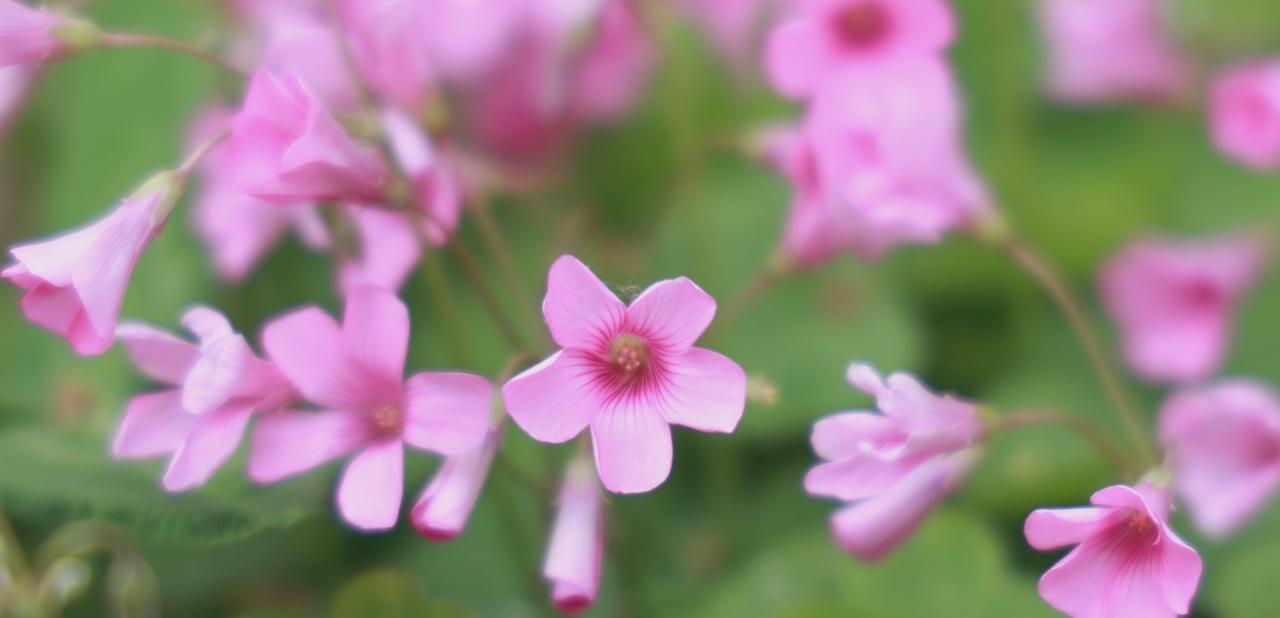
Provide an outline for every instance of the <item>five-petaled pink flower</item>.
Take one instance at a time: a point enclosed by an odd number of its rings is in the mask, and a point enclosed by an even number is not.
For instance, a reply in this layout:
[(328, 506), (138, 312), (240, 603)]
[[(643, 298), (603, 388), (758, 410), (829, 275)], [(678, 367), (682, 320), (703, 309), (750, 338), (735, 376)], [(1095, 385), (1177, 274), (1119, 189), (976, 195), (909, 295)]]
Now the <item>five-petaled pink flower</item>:
[(0, 0), (0, 68), (21, 64), (38, 62), (48, 59), (67, 46), (55, 35), (55, 30), (65, 19), (47, 10), (32, 8), (14, 0)]
[(855, 363), (848, 368), (849, 383), (875, 397), (880, 414), (869, 412), (843, 412), (817, 421), (811, 434), (814, 451), (825, 461), (812, 468), (805, 477), (805, 489), (811, 494), (853, 502), (834, 513), (831, 522), (832, 533), (846, 551), (864, 560), (876, 560), (893, 550), (913, 532), (934, 506), (960, 485), (977, 457), (977, 449), (971, 446), (983, 430), (974, 404), (929, 392), (913, 376), (897, 372), (884, 381), (871, 366)]
[(104, 218), (81, 229), (47, 240), (13, 247), (9, 250), (16, 262), (0, 274), (25, 290), (21, 306), (26, 317), (34, 323), (66, 338), (73, 349), (80, 355), (99, 355), (111, 347), (122, 302), (135, 265), (149, 244), (160, 232), (183, 188), (184, 178), (171, 172), (162, 172), (146, 183)]
[(1041, 577), (1038, 588), (1041, 595), (1051, 606), (1075, 618), (1171, 617), (1188, 613), (1202, 570), (1202, 562), (1197, 552), (1176, 535), (1166, 522), (1170, 509), (1168, 489), (1143, 481), (1134, 488), (1116, 484), (1093, 493), (1090, 507), (1035, 510), (1025, 523), (1025, 534), (1030, 546), (1043, 551), (1074, 545), (1074, 549)]
[(455, 538), (462, 533), (484, 485), (491, 464), (501, 442), (501, 428), (493, 428), (487, 432), (480, 445), (461, 454), (448, 457), (418, 499), (411, 511), (410, 519), (420, 535), (432, 541), (446, 541)]
[(1122, 337), (1125, 358), (1137, 373), (1153, 382), (1184, 382), (1207, 378), (1219, 369), (1231, 338), (1232, 323), (1238, 300), (1255, 283), (1265, 262), (1265, 249), (1259, 240), (1249, 236), (1233, 235), (1198, 241), (1183, 241), (1160, 237), (1149, 237), (1133, 242), (1103, 268), (1101, 279), (1102, 298)]
[(361, 203), (386, 203), (392, 178), (383, 160), (373, 149), (356, 143), (323, 105), (296, 76), (259, 71), (252, 78), (241, 110), (232, 121), (231, 141), (240, 174), (240, 189), (260, 199), (287, 204), (314, 201), (345, 201)]
[(1186, 62), (1171, 40), (1165, 26), (1161, 0), (1042, 0), (1040, 20), (1047, 48), (1046, 88), (1051, 96), (1072, 103), (1101, 103), (1132, 99), (1163, 100), (1179, 94), (1188, 79)]
[(422, 372), (402, 381), (410, 329), (407, 308), (394, 294), (369, 285), (349, 293), (342, 327), (317, 307), (302, 308), (272, 321), (264, 328), (264, 346), (272, 360), (305, 398), (323, 408), (323, 412), (284, 411), (264, 416), (256, 426), (248, 475), (257, 482), (270, 483), (304, 471), (328, 460), (357, 451), (344, 472), (337, 491), (337, 504), (342, 517), (354, 527), (369, 530), (393, 528), (397, 519), (403, 491), (403, 452), (405, 444), (448, 456), (458, 455), (478, 446), (487, 432), (493, 392), (488, 380), (466, 373)]
[(1193, 520), (1207, 534), (1220, 537), (1230, 534), (1267, 503), (1280, 489), (1280, 399), (1268, 385), (1253, 380), (1229, 379), (1182, 390), (1169, 398), (1160, 411), (1159, 436), (1169, 453), (1177, 493), (1187, 505)]
[(672, 459), (671, 423), (704, 431), (733, 432), (744, 410), (746, 378), (740, 366), (719, 353), (692, 346), (713, 319), (716, 302), (689, 279), (683, 277), (654, 283), (627, 307), (581, 262), (572, 256), (561, 256), (550, 269), (543, 311), (554, 341), (564, 348), (508, 382), (502, 389), (509, 414), (522, 429), (541, 442), (565, 442), (590, 426), (596, 464), (604, 486), (612, 492), (635, 493), (653, 490), (669, 476)]
[(1217, 149), (1235, 161), (1259, 170), (1273, 170), (1280, 167), (1280, 59), (1272, 59), (1244, 63), (1229, 68), (1216, 80), (1212, 88), (1209, 110), (1213, 142)]
[(282, 408), (295, 397), (292, 386), (272, 364), (257, 357), (241, 335), (235, 332), (224, 316), (204, 306), (187, 310), (181, 321), (200, 341), (196, 345), (144, 324), (128, 323), (120, 325), (116, 334), (141, 372), (159, 382), (176, 387), (172, 389), (131, 398), (113, 444), (113, 454), (120, 458), (144, 458), (173, 455), (162, 482), (167, 491), (184, 491), (204, 484), (235, 451), (253, 412)]
[(949, 6), (944, 0), (801, 0), (797, 14), (774, 29), (767, 43), (766, 67), (775, 88), (785, 95), (796, 97), (808, 96), (833, 75), (847, 68), (889, 64), (904, 56), (935, 56), (950, 44), (954, 36), (955, 25)]
[(572, 615), (587, 611), (595, 602), (599, 588), (604, 546), (604, 499), (589, 460), (578, 456), (568, 464), (558, 502), (558, 511), (551, 534), (542, 574), (552, 584), (551, 601), (559, 612)]

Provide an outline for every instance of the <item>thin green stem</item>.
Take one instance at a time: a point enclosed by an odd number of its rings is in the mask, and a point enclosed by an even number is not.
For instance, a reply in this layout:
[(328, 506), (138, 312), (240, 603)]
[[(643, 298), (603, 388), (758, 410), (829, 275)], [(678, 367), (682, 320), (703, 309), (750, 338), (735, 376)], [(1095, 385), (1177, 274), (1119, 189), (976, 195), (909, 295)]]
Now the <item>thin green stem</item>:
[(520, 334), (502, 310), (492, 290), (485, 280), (483, 272), (474, 256), (465, 245), (460, 237), (455, 236), (449, 245), (462, 267), (464, 273), (471, 283), (495, 323), (514, 350), (520, 352), (531, 353), (531, 348), (527, 346)]
[(460, 318), (460, 314), (454, 301), (439, 254), (424, 245), (424, 254), (421, 261), (421, 272), (433, 305), (439, 312), (452, 355), (457, 363), (465, 366), (470, 364), (469, 349), (463, 334), (465, 330)]
[(474, 215), (479, 228), (481, 237), (489, 253), (493, 256), (502, 275), (515, 294), (522, 310), (537, 311), (539, 306), (515, 266), (515, 261), (500, 227), (493, 216), (487, 200), (481, 197), (472, 201), (470, 210)]
[(1027, 410), (1008, 415), (999, 419), (989, 430), (989, 436), (1010, 430), (1028, 426), (1047, 425), (1061, 426), (1074, 432), (1096, 449), (1111, 465), (1119, 473), (1126, 478), (1136, 476), (1139, 471), (1137, 466), (1124, 449), (1108, 437), (1106, 433), (1098, 425), (1078, 416), (1050, 410)]
[(159, 36), (146, 34), (120, 33), (108, 32), (101, 35), (101, 44), (105, 47), (119, 48), (134, 47), (161, 49), (183, 54), (199, 59), (216, 67), (242, 78), (247, 78), (246, 74), (239, 68), (206, 49), (177, 40)]
[(1004, 241), (1003, 246), (1014, 262), (1042, 286), (1062, 311), (1085, 351), (1095, 375), (1138, 450), (1144, 463), (1154, 467), (1158, 462), (1148, 434), (1144, 429), (1132, 397), (1128, 393), (1100, 338), (1095, 332), (1074, 293), (1054, 268), (1027, 243), (1010, 234)]

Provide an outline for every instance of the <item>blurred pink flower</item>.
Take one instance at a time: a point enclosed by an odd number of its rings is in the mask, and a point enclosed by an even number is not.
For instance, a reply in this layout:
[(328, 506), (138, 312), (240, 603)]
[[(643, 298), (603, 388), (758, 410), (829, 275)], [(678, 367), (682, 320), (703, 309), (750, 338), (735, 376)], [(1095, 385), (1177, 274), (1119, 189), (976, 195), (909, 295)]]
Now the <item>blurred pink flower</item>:
[(677, 7), (689, 16), (705, 33), (718, 52), (735, 64), (744, 67), (755, 60), (753, 53), (760, 27), (764, 25), (765, 14), (775, 7), (777, 0), (678, 0)]
[(832, 80), (814, 99), (801, 132), (773, 138), (768, 158), (788, 176), (796, 189), (783, 238), (783, 247), (800, 266), (814, 267), (845, 251), (873, 260), (901, 243), (936, 243), (951, 230), (971, 226), (992, 209), (986, 189), (969, 164), (962, 143), (959, 100), (945, 65), (938, 59), (902, 60), (890, 67), (842, 75)]
[(520, 29), (527, 20), (529, 6), (546, 6), (551, 7), (573, 3), (520, 0), (422, 0), (426, 5), (425, 11), (430, 17), (425, 24), (426, 30), (420, 35), (429, 48), (431, 61), (442, 77), (460, 83), (473, 83), (493, 77), (492, 72), (503, 56), (511, 52), (520, 37)]
[(1146, 379), (1159, 382), (1185, 382), (1206, 378), (1219, 370), (1231, 338), (1232, 324), (1238, 301), (1256, 281), (1265, 263), (1265, 249), (1258, 239), (1241, 234), (1197, 241), (1185, 241), (1162, 237), (1148, 237), (1132, 242), (1103, 268), (1100, 279), (1102, 301), (1119, 329), (1126, 360), (1137, 373)]
[(176, 493), (203, 485), (235, 452), (251, 415), (257, 411), (279, 408), (295, 398), (292, 387), (273, 365), (257, 357), (245, 341), (218, 311), (200, 306), (186, 311), (181, 322), (199, 339), (198, 346), (146, 325), (129, 323), (120, 325), (115, 333), (139, 369), (154, 380), (178, 388), (139, 396), (131, 399), (112, 446), (117, 458), (148, 458), (172, 454), (172, 458), (163, 479), (163, 487)]
[(934, 507), (963, 481), (978, 453), (972, 446), (983, 430), (974, 404), (930, 393), (914, 377), (904, 373), (892, 374), (885, 383), (871, 366), (855, 363), (848, 368), (848, 379), (855, 387), (874, 396), (881, 414), (870, 412), (845, 412), (826, 417), (815, 424), (812, 434), (813, 449), (824, 461), (810, 470), (805, 479), (805, 489), (811, 494), (853, 502), (834, 513), (831, 523), (834, 537), (850, 554), (865, 560), (875, 560), (892, 551), (912, 533)]
[(342, 327), (316, 306), (300, 309), (271, 321), (264, 330), (263, 343), (270, 357), (306, 399), (325, 409), (319, 412), (283, 411), (262, 417), (255, 431), (248, 475), (258, 483), (270, 483), (303, 472), (326, 461), (359, 450), (345, 469), (337, 491), (337, 507), (348, 524), (363, 530), (389, 529), (396, 524), (403, 491), (403, 445), (454, 457), (480, 445), (488, 428), (492, 387), (483, 377), (463, 373), (422, 372), (402, 381), (410, 327), (407, 308), (394, 294), (370, 285), (349, 293)]
[[(210, 253), (216, 274), (222, 279), (233, 282), (243, 280), (288, 230), (292, 229), (307, 247), (314, 249), (327, 249), (331, 242), (325, 223), (313, 205), (304, 203), (284, 205), (264, 201), (239, 191), (237, 161), (230, 144), (225, 142), (214, 147), (199, 164), (199, 186), (193, 201), (192, 212), (195, 231)], [(202, 112), (192, 126), (188, 142), (193, 148), (211, 139), (229, 125), (233, 111), (220, 105), (213, 105)]]
[(1280, 60), (1244, 63), (1228, 68), (1214, 83), (1211, 94), (1210, 117), (1213, 141), (1218, 150), (1235, 161), (1259, 170), (1271, 170), (1280, 168)]
[[(337, 6), (344, 34), (347, 38), (353, 60), (371, 90), (384, 100), (405, 109), (418, 109), (423, 102), (433, 79), (431, 37), (423, 33), (432, 28), (431, 2), (420, 0), (341, 0)], [(450, 37), (465, 36), (455, 32)]]
[(21, 64), (40, 62), (49, 58), (67, 46), (54, 33), (55, 28), (64, 23), (65, 19), (56, 14), (43, 9), (30, 8), (14, 0), (0, 0), (0, 68)]
[(834, 75), (849, 67), (892, 64), (902, 57), (935, 57), (951, 44), (955, 31), (954, 19), (946, 0), (798, 0), (795, 14), (781, 22), (769, 35), (765, 61), (767, 72), (775, 88), (784, 95), (797, 98), (809, 96)]
[(65, 338), (78, 355), (99, 355), (111, 347), (119, 311), (135, 265), (152, 240), (160, 233), (174, 204), (182, 192), (183, 180), (169, 171), (156, 176), (103, 218), (85, 227), (48, 240), (15, 246), (9, 250), (16, 262), (0, 272), (0, 277), (7, 278), (26, 292), (20, 306), (30, 321)]
[(1170, 507), (1167, 489), (1144, 481), (1135, 488), (1121, 485), (1110, 486), (1093, 494), (1090, 507), (1035, 510), (1025, 523), (1025, 534), (1030, 546), (1042, 551), (1075, 545), (1070, 553), (1041, 577), (1039, 584), (1039, 593), (1053, 608), (1076, 618), (1171, 617), (1188, 613), (1202, 570), (1202, 562), (1197, 552), (1176, 535), (1166, 522)]
[(1161, 0), (1041, 0), (1040, 20), (1048, 56), (1045, 83), (1050, 95), (1063, 101), (1077, 103), (1101, 103), (1133, 99), (1165, 100), (1177, 96), (1186, 86), (1188, 66), (1166, 32)]
[(565, 442), (590, 426), (596, 464), (605, 488), (617, 493), (637, 493), (652, 490), (668, 477), (672, 460), (671, 423), (703, 431), (732, 433), (744, 410), (746, 377), (739, 365), (719, 353), (692, 346), (713, 319), (716, 301), (685, 277), (654, 283), (627, 307), (583, 263), (571, 256), (561, 256), (550, 269), (543, 311), (554, 341), (564, 348), (511, 380), (502, 388), (509, 415), (530, 435), (541, 442)]
[(411, 510), (411, 520), (418, 533), (429, 540), (438, 541), (452, 540), (462, 533), (483, 487), (494, 456), (499, 446), (501, 435), (500, 429), (490, 429), (480, 445), (464, 453), (447, 458)]
[(644, 92), (656, 55), (652, 42), (635, 12), (626, 2), (613, 0), (602, 7), (594, 25), (594, 35), (574, 66), (570, 94), (569, 112), (575, 119), (594, 122), (614, 120), (624, 115)]
[(296, 76), (259, 71), (252, 78), (241, 110), (232, 121), (232, 145), (237, 167), (241, 173), (241, 190), (261, 199), (284, 204), (312, 201), (346, 201), (362, 203), (381, 203), (387, 201), (387, 188), (392, 179), (382, 159), (374, 150), (354, 142), (328, 111)]
[(265, 23), (265, 42), (258, 68), (280, 75), (294, 75), (302, 81), (310, 92), (315, 94), (326, 108), (334, 112), (347, 113), (358, 111), (360, 96), (356, 83), (348, 67), (342, 42), (324, 15), (308, 11), (294, 10), (279, 13)]
[(1270, 386), (1251, 380), (1233, 379), (1186, 389), (1174, 394), (1163, 406), (1160, 413), (1159, 435), (1170, 455), (1176, 489), (1189, 507), (1193, 520), (1205, 533), (1218, 537), (1227, 536), (1266, 504), (1280, 488), (1280, 400)]
[(358, 243), (357, 254), (343, 256), (338, 271), (338, 286), (345, 294), (367, 285), (371, 285), (393, 291), (400, 288), (421, 257), (421, 248), (418, 235), (413, 228), (414, 224), (406, 214), (372, 207), (352, 206), (347, 208), (347, 215), (352, 223)]
[(396, 109), (386, 109), (382, 115), (383, 128), (387, 135), (396, 164), (410, 181), (413, 203), (421, 217), (426, 242), (436, 247), (443, 246), (450, 238), (457, 226), (461, 215), (463, 196), (455, 168), (444, 154), (436, 150), (425, 132), (411, 117)]
[(37, 77), (37, 72), (34, 68), (25, 66), (0, 68), (0, 137), (2, 137), (20, 112)]
[(604, 547), (604, 503), (603, 496), (590, 464), (584, 457), (577, 457), (570, 462), (565, 471), (564, 483), (559, 496), (557, 514), (551, 534), (542, 573), (552, 585), (552, 600), (557, 610), (565, 614), (573, 615), (586, 611), (595, 603), (598, 594)]

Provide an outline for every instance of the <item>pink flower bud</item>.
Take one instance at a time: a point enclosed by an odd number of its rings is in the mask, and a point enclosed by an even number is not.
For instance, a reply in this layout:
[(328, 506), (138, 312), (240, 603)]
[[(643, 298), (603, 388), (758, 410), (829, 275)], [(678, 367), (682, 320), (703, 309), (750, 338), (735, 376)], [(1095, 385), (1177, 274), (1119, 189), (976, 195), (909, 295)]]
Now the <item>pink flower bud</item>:
[(557, 514), (551, 534), (543, 571), (552, 588), (552, 601), (558, 611), (567, 614), (576, 614), (587, 610), (595, 603), (598, 594), (604, 547), (604, 527), (603, 496), (589, 461), (580, 457), (571, 461), (565, 472), (564, 484), (560, 493)]

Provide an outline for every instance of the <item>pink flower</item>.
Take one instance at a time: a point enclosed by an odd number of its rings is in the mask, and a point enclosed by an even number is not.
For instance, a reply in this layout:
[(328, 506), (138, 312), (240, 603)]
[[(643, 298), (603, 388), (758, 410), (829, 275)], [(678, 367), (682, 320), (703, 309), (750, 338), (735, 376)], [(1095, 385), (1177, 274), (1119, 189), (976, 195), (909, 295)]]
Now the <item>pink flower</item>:
[(13, 0), (0, 0), (0, 68), (21, 64), (40, 62), (48, 59), (58, 52), (63, 50), (67, 46), (55, 35), (55, 29), (64, 23), (65, 19), (45, 10), (31, 8)]
[(307, 11), (294, 10), (280, 13), (266, 22), (266, 41), (258, 68), (280, 75), (290, 74), (299, 78), (327, 109), (339, 112), (358, 112), (360, 100), (356, 82), (350, 72), (340, 38), (328, 24), (326, 16)]
[(435, 541), (445, 541), (454, 539), (462, 533), (482, 489), (489, 469), (500, 442), (501, 434), (500, 429), (491, 429), (479, 446), (463, 453), (446, 459), (411, 511), (411, 519), (416, 530), (425, 538)]
[(805, 479), (805, 489), (811, 494), (853, 502), (832, 515), (832, 532), (842, 547), (860, 559), (875, 560), (890, 552), (911, 534), (929, 512), (964, 480), (978, 453), (971, 445), (983, 431), (974, 404), (930, 393), (913, 377), (902, 372), (891, 375), (886, 384), (871, 366), (854, 363), (848, 369), (848, 380), (857, 388), (875, 396), (881, 415), (870, 412), (844, 412), (821, 419), (813, 428), (812, 441), (815, 452), (825, 461), (811, 469)]
[(984, 186), (969, 165), (960, 136), (960, 105), (945, 64), (934, 58), (901, 61), (891, 67), (841, 75), (829, 82), (813, 101), (801, 132), (789, 135), (771, 147), (771, 159), (790, 177), (796, 192), (783, 237), (783, 247), (800, 266), (814, 267), (845, 251), (873, 259), (902, 243), (936, 243), (951, 230), (971, 226), (992, 209)]
[(406, 109), (417, 109), (423, 102), (433, 79), (432, 55), (430, 37), (423, 32), (431, 27), (430, 2), (419, 0), (343, 0), (337, 5), (344, 33), (348, 40), (352, 57), (364, 80), (379, 97)]
[(119, 311), (134, 267), (149, 244), (159, 233), (182, 190), (183, 178), (171, 172), (163, 172), (145, 184), (104, 218), (85, 227), (48, 240), (13, 247), (9, 250), (16, 262), (0, 273), (26, 292), (22, 302), (22, 309), (27, 318), (36, 324), (66, 338), (73, 349), (80, 355), (99, 355), (111, 347)]
[(487, 431), (492, 388), (483, 377), (462, 373), (422, 372), (402, 381), (409, 336), (409, 317), (405, 305), (391, 293), (376, 287), (364, 287), (349, 293), (342, 327), (316, 306), (300, 309), (274, 320), (264, 329), (264, 345), (270, 357), (306, 399), (324, 408), (319, 412), (285, 411), (265, 416), (258, 422), (249, 463), (249, 476), (258, 483), (271, 483), (304, 471), (336, 457), (355, 452), (340, 481), (336, 499), (341, 516), (354, 527), (366, 530), (388, 529), (396, 524), (403, 488), (403, 445), (453, 457), (479, 446)]
[(1202, 563), (1198, 553), (1179, 538), (1168, 525), (1166, 519), (1170, 509), (1167, 489), (1143, 481), (1134, 488), (1121, 485), (1110, 486), (1093, 494), (1090, 507), (1035, 510), (1025, 523), (1025, 534), (1030, 545), (1042, 551), (1075, 545), (1070, 553), (1041, 577), (1039, 584), (1039, 593), (1053, 608), (1076, 618), (1171, 617), (1188, 613), (1201, 574)]
[(785, 95), (798, 98), (810, 95), (824, 82), (845, 68), (894, 63), (903, 56), (936, 56), (954, 39), (954, 20), (945, 0), (801, 0), (795, 15), (775, 28), (767, 41), (766, 68), (775, 88)]
[(418, 234), (413, 228), (413, 223), (406, 214), (376, 208), (354, 206), (347, 209), (347, 215), (353, 226), (358, 242), (358, 252), (354, 255), (343, 256), (338, 272), (338, 288), (346, 293), (363, 286), (370, 285), (393, 291), (400, 288), (421, 257), (421, 249)]
[(1232, 322), (1238, 300), (1254, 284), (1264, 265), (1266, 251), (1255, 238), (1237, 235), (1198, 241), (1183, 241), (1160, 237), (1150, 237), (1134, 241), (1105, 266), (1100, 277), (1102, 300), (1119, 328), (1126, 359), (1136, 372), (1149, 380), (1163, 382), (1186, 382), (1204, 378), (1218, 371), (1231, 337)]
[[(200, 181), (192, 206), (193, 223), (196, 234), (209, 250), (215, 271), (223, 279), (234, 282), (244, 279), (271, 248), (292, 228), (305, 245), (313, 249), (327, 249), (331, 242), (328, 230), (315, 207), (310, 204), (276, 204), (257, 199), (238, 190), (237, 160), (229, 143), (223, 142), (210, 151), (199, 165)], [(215, 104), (201, 113), (192, 127), (189, 142), (192, 148), (209, 140), (228, 125), (232, 116), (231, 110)]]
[(575, 65), (570, 88), (570, 114), (577, 119), (592, 121), (614, 120), (625, 114), (644, 91), (656, 54), (653, 45), (634, 11), (623, 1), (614, 0), (602, 6), (594, 27), (594, 37)]
[(704, 30), (717, 51), (737, 65), (744, 65), (754, 60), (751, 55), (765, 12), (773, 8), (774, 0), (680, 0), (677, 4), (681, 11), (688, 14), (699, 27)]
[(174, 493), (204, 485), (235, 451), (253, 412), (281, 407), (295, 397), (290, 383), (269, 363), (257, 357), (221, 314), (203, 306), (186, 311), (182, 323), (200, 340), (197, 346), (143, 324), (121, 324), (116, 333), (141, 371), (157, 381), (177, 388), (132, 398), (113, 443), (113, 454), (119, 458), (147, 458), (172, 454), (162, 485)]
[(571, 256), (561, 256), (550, 268), (543, 312), (554, 340), (562, 349), (505, 384), (503, 393), (509, 414), (531, 437), (544, 442), (565, 442), (590, 426), (596, 464), (605, 487), (613, 492), (636, 493), (652, 490), (668, 477), (672, 459), (671, 423), (705, 431), (732, 433), (745, 406), (745, 374), (737, 364), (721, 354), (692, 346), (713, 319), (716, 301), (685, 277), (654, 283), (627, 307), (583, 263)]
[[(430, 58), (443, 77), (462, 83), (474, 83), (493, 77), (491, 72), (504, 56), (514, 49), (513, 42), (519, 39), (519, 28), (526, 19), (527, 0), (425, 0), (426, 10), (430, 17), (426, 24), (426, 30), (421, 36), (430, 49)], [(541, 4), (552, 6), (571, 3), (532, 3), (535, 7)]]
[(559, 507), (551, 535), (542, 573), (552, 585), (552, 600), (557, 610), (566, 614), (578, 614), (590, 608), (597, 599), (603, 555), (603, 536), (604, 532), (603, 497), (589, 462), (580, 457), (572, 460), (566, 469), (564, 483), (559, 496)]
[(241, 171), (241, 190), (261, 199), (284, 204), (317, 201), (346, 201), (366, 203), (382, 203), (387, 201), (387, 189), (392, 179), (380, 157), (370, 148), (356, 144), (323, 106), (296, 76), (259, 71), (252, 78), (241, 110), (232, 121), (232, 142), (238, 167)]
[(1237, 162), (1259, 170), (1269, 170), (1280, 168), (1280, 60), (1272, 60), (1244, 63), (1227, 69), (1215, 82), (1212, 89), (1210, 106), (1212, 138), (1215, 145), (1221, 152)]
[(1178, 94), (1184, 87), (1187, 77), (1186, 62), (1170, 40), (1164, 26), (1160, 0), (1042, 0), (1040, 20), (1049, 59), (1045, 84), (1051, 96), (1068, 102), (1093, 103), (1132, 99), (1168, 99)]
[(438, 152), (420, 126), (404, 113), (394, 109), (386, 109), (382, 115), (383, 126), (398, 166), (410, 180), (413, 202), (422, 217), (426, 241), (436, 247), (443, 246), (457, 227), (462, 212), (462, 194), (456, 170), (444, 153)]
[(1280, 487), (1280, 400), (1270, 386), (1251, 380), (1236, 379), (1221, 381), (1180, 391), (1167, 400), (1160, 412), (1159, 436), (1170, 455), (1175, 484), (1197, 525), (1208, 534), (1219, 537), (1228, 535), (1266, 504)]

